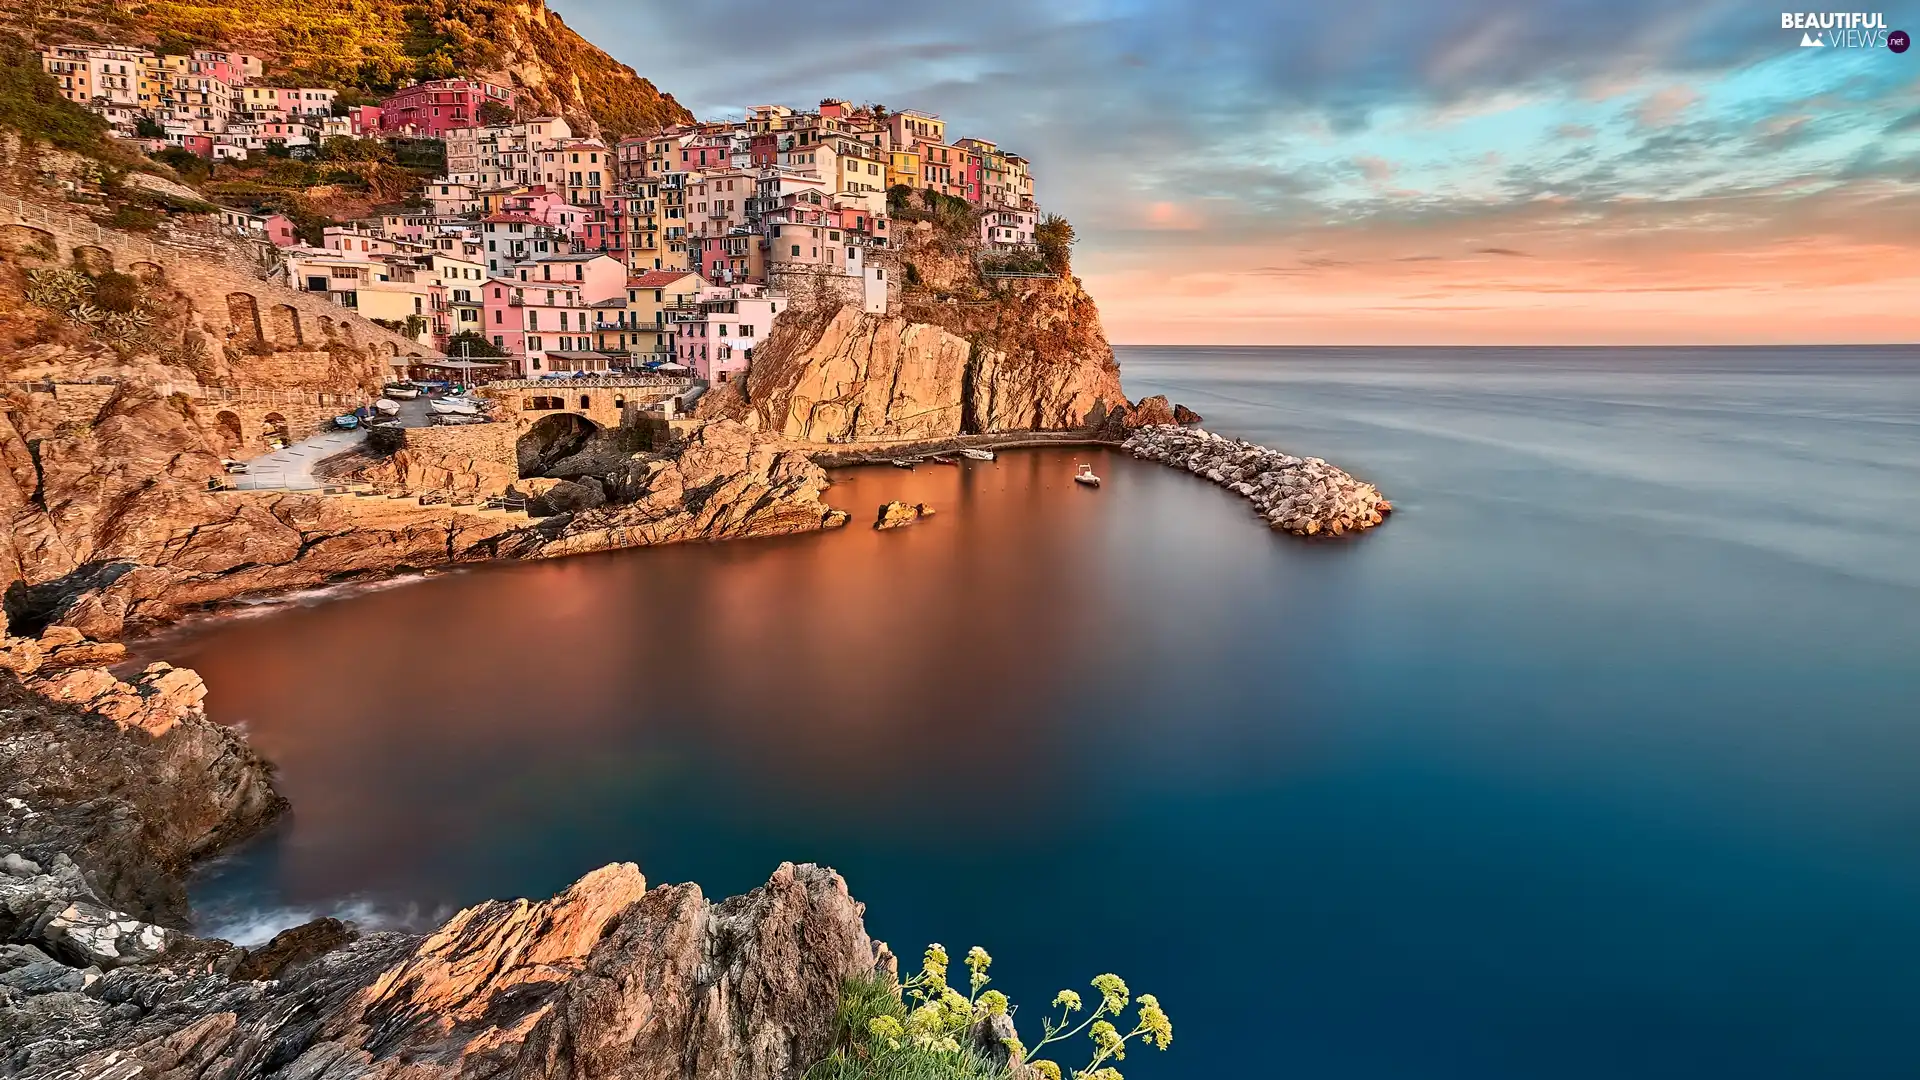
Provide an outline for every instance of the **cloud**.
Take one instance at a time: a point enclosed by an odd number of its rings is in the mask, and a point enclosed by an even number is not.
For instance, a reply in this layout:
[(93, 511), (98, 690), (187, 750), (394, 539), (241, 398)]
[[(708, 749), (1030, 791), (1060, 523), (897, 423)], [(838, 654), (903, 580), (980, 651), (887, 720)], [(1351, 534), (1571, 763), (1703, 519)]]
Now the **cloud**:
[(1507, 257), (1526, 258), (1532, 257), (1526, 252), (1504, 247), (1483, 247), (1475, 249), (1475, 253)]
[(1597, 128), (1587, 124), (1563, 123), (1555, 127), (1553, 132), (1555, 137), (1560, 139), (1578, 141), (1592, 140), (1598, 133)]
[(1363, 155), (1353, 159), (1353, 164), (1368, 182), (1376, 185), (1383, 184), (1390, 180), (1395, 172), (1395, 166), (1390, 162), (1377, 156)]
[(1665, 128), (1674, 125), (1696, 104), (1701, 100), (1699, 93), (1690, 86), (1675, 84), (1649, 95), (1641, 102), (1635, 113), (1636, 118), (1640, 125), (1649, 128)]

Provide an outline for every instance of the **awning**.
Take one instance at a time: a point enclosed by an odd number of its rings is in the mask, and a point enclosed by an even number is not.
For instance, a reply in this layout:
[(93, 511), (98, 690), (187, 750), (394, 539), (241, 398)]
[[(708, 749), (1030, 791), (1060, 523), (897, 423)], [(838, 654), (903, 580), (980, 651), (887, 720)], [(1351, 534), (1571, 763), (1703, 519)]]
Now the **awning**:
[(417, 366), (467, 371), (505, 366), (508, 361), (481, 361), (445, 359), (441, 360), (416, 360), (408, 358), (396, 358), (396, 362), (403, 360), (410, 366)]

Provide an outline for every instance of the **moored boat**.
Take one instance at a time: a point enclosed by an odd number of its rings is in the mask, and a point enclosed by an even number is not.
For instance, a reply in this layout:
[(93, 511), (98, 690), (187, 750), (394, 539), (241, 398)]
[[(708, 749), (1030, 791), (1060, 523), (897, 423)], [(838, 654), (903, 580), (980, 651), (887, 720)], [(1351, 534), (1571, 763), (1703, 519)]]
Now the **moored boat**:
[(995, 454), (991, 450), (968, 448), (960, 448), (953, 451), (962, 456), (975, 460), (990, 461), (995, 460)]
[(344, 414), (334, 417), (333, 422), (337, 428), (350, 430), (358, 427), (361, 419), (355, 414)]
[(383, 389), (383, 395), (387, 398), (397, 400), (410, 400), (418, 398), (421, 392), (419, 388), (406, 384), (397, 383), (386, 385)]
[(429, 406), (434, 412), (446, 415), (475, 415), (478, 411), (477, 405), (468, 400), (456, 398), (429, 399)]
[(397, 401), (384, 397), (375, 401), (374, 408), (381, 414), (390, 416), (396, 414), (400, 407)]
[(1085, 486), (1097, 488), (1101, 485), (1101, 479), (1092, 472), (1092, 465), (1083, 463), (1079, 465), (1079, 470), (1073, 478), (1074, 482)]
[(907, 459), (897, 458), (891, 460), (891, 464), (897, 468), (910, 469), (914, 468), (914, 461)]

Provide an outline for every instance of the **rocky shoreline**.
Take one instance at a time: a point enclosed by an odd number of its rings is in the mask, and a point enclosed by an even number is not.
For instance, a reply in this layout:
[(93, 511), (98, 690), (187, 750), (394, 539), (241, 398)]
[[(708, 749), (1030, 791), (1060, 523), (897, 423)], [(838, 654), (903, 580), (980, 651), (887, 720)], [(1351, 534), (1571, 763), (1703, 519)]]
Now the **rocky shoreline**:
[(1393, 508), (1374, 486), (1359, 480), (1321, 459), (1296, 457), (1241, 439), (1223, 437), (1198, 428), (1167, 424), (1141, 427), (1129, 434), (1120, 447), (1139, 458), (1186, 470), (1247, 497), (1272, 528), (1302, 536), (1341, 535), (1379, 526)]

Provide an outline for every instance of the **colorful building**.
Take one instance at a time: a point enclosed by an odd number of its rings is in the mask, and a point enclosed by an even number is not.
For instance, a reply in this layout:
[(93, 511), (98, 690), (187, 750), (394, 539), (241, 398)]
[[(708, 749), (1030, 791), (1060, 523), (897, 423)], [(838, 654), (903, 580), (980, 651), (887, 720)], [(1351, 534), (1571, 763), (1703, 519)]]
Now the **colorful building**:
[(456, 78), (421, 82), (402, 88), (380, 103), (382, 133), (441, 138), (451, 129), (479, 126), (483, 120), (482, 107), (490, 103), (511, 110), (516, 97), (511, 89), (474, 79)]

